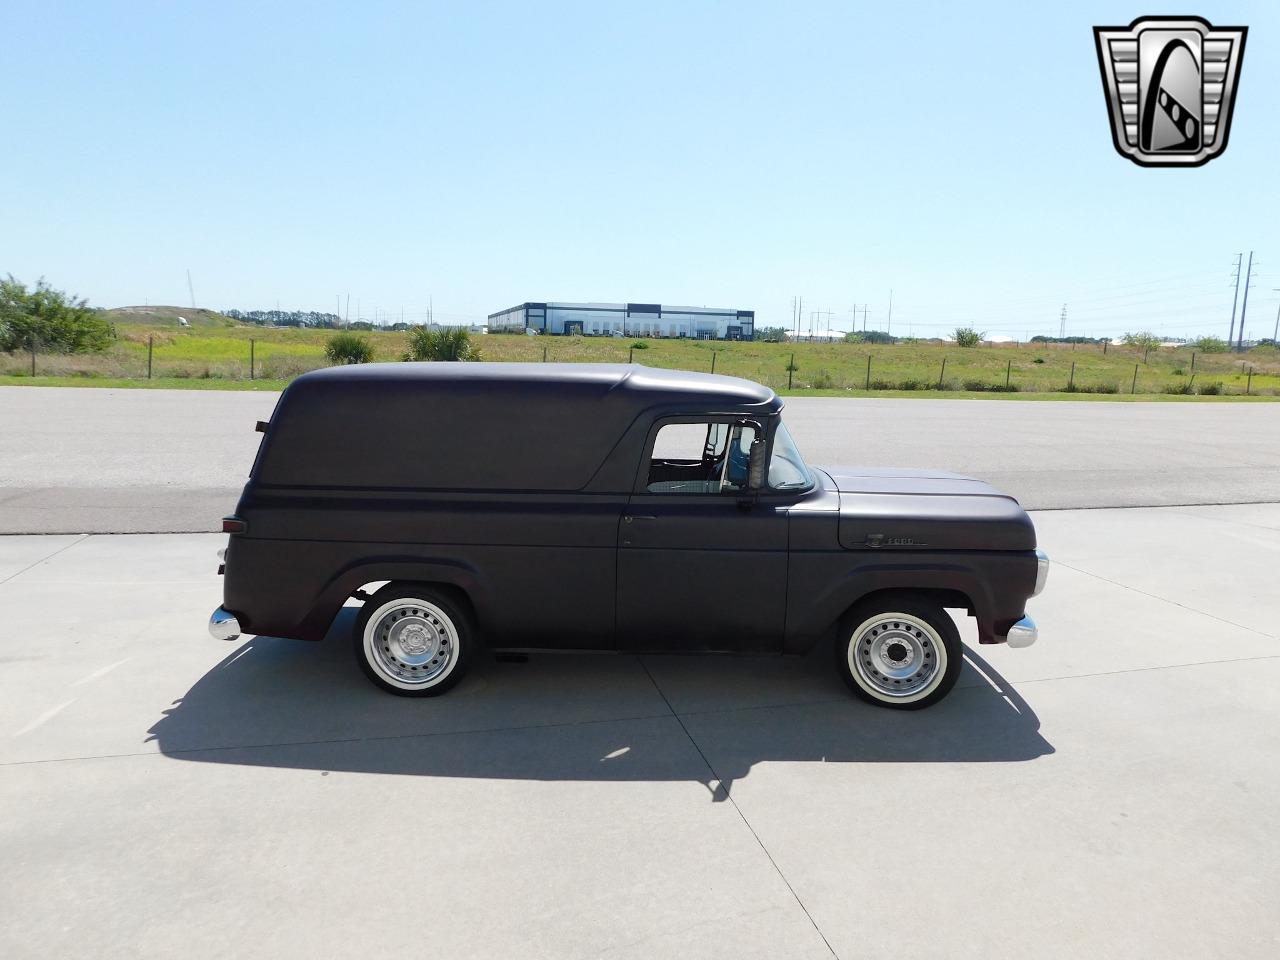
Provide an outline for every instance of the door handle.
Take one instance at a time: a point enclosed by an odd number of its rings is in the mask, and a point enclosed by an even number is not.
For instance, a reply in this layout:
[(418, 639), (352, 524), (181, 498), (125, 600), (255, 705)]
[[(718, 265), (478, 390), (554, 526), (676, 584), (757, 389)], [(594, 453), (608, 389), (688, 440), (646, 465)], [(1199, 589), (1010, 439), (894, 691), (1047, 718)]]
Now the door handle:
[(658, 518), (653, 515), (626, 515), (623, 520), (627, 523), (631, 523), (634, 521), (654, 521)]

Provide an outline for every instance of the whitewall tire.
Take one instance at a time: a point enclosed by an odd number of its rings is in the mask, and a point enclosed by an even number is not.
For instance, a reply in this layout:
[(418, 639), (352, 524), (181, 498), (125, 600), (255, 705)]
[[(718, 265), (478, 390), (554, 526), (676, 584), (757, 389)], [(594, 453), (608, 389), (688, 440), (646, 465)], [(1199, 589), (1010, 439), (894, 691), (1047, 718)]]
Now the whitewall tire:
[(962, 665), (963, 651), (955, 625), (942, 606), (930, 599), (895, 592), (856, 605), (843, 620), (836, 649), (838, 666), (846, 682), (858, 697), (876, 705), (899, 709), (919, 709), (931, 705), (944, 697), (954, 686)]
[(467, 611), (448, 594), (432, 587), (392, 583), (384, 587), (365, 603), (356, 622), (353, 638), (357, 660), (368, 678), (385, 691), (402, 696), (432, 696), (442, 694), (462, 678), (475, 643), (474, 631)]

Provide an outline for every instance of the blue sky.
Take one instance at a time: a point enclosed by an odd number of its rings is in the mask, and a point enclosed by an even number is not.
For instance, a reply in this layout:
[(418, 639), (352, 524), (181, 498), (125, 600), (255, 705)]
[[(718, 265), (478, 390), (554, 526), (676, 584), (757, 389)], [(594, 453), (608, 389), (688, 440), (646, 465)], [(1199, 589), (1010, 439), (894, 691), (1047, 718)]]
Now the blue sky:
[[(187, 302), (187, 269), (202, 307), (330, 309), (349, 294), (352, 315), (422, 318), (430, 298), (438, 319), (474, 319), (523, 300), (636, 300), (757, 309), (758, 322), (790, 324), (792, 296), (847, 330), (854, 304), (869, 304), (869, 326), (883, 328), (892, 288), (894, 332), (937, 335), (961, 323), (1015, 336), (1055, 332), (1066, 301), (1069, 333), (1116, 333), (1145, 327), (1174, 335), (1228, 332), (1234, 254), (1256, 250), (1247, 331), (1269, 337), (1280, 288), (1280, 9), (1275, 5), (1206, 3), (1191, 11), (1119, 4), (456, 4), (64, 4), (7, 0), (0, 74), (6, 142), (0, 152), (0, 270), (30, 281), (41, 275), (102, 305)], [(1198, 170), (1140, 169), (1112, 149), (1090, 27), (1180, 11), (1251, 28), (1228, 150)]]

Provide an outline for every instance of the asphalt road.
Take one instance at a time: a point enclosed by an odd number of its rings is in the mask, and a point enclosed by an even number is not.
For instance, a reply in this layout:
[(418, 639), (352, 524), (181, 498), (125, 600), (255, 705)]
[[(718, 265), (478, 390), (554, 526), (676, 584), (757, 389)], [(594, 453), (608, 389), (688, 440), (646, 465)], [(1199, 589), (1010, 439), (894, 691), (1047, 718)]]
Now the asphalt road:
[(349, 644), (350, 608), (319, 645), (264, 637), (219, 644), (203, 626), (221, 591), (214, 554), (222, 535), (0, 537), (0, 955), (8, 960), (254, 957), (656, 958), (1125, 958), (1271, 960), (1280, 954), (1280, 842), (1274, 824), (1280, 785), (1280, 641), (1274, 580), (1280, 561), (1280, 505), (1046, 512), (1034, 514), (1040, 541), (1056, 561), (1045, 593), (1028, 604), (1042, 638), (1028, 650), (973, 646), (957, 689), (940, 705), (914, 714), (879, 710), (852, 699), (823, 651), (809, 659), (536, 655), (526, 663), (480, 662), (455, 690), (437, 700), (405, 700), (377, 692), (358, 671)]
[[(1052, 402), (791, 398), (785, 416), (807, 459), (815, 464), (942, 468), (985, 479), (1017, 496), (1028, 509), (1280, 501), (1280, 404)], [(0, 387), (0, 533), (209, 532), (233, 509), (258, 444), (255, 421), (269, 418), (277, 395), (269, 393)], [(334, 455), (342, 456), (342, 437), (334, 436)]]

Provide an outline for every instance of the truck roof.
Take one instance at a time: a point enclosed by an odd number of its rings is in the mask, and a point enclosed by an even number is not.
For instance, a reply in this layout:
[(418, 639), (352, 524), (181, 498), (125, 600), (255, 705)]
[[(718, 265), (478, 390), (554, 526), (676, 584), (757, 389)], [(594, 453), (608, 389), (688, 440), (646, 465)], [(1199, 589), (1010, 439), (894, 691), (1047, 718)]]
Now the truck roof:
[(487, 363), (409, 363), (339, 366), (311, 372), (294, 380), (280, 398), (254, 469), (254, 481), (268, 485), (440, 489), (573, 491), (585, 488), (640, 415), (650, 411), (690, 415), (776, 412), (782, 404), (772, 389), (740, 378), (623, 364)]
[(566, 386), (573, 395), (581, 385), (604, 386), (634, 396), (638, 404), (649, 406), (696, 395), (700, 400), (738, 405), (767, 404), (777, 396), (772, 389), (749, 380), (721, 375), (649, 367), (638, 364), (469, 362), (463, 363), (403, 362), (344, 365), (312, 371), (300, 377), (298, 381), (379, 383), (384, 382), (414, 382), (445, 387), (462, 382), (488, 381), (518, 384), (541, 394)]

